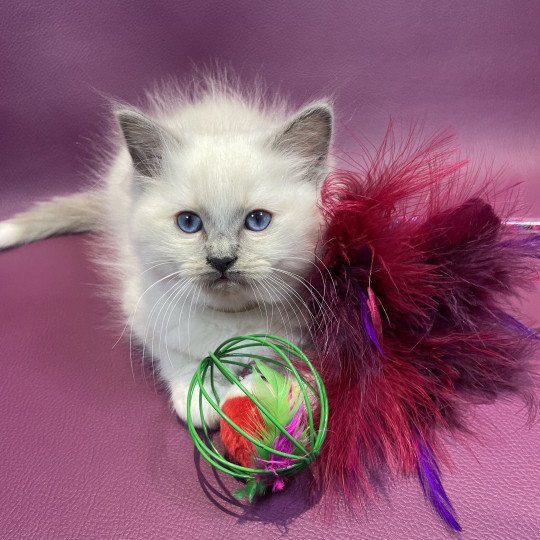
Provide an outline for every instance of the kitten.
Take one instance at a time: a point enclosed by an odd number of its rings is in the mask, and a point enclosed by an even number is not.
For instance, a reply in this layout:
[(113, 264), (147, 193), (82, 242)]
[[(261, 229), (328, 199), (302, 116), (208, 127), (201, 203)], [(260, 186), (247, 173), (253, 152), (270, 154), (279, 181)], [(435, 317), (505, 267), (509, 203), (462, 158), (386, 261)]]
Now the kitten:
[[(114, 113), (121, 133), (119, 150), (101, 184), (91, 191), (50, 199), (0, 224), (0, 249), (67, 232), (99, 230), (108, 248), (102, 258), (116, 281), (120, 308), (133, 337), (156, 362), (159, 373), (168, 386), (175, 411), (185, 421), (188, 386), (200, 359), (229, 337), (253, 333), (282, 334), (304, 347), (309, 340), (307, 333), (308, 314), (303, 301), (309, 288), (304, 279), (314, 263), (322, 221), (318, 205), (321, 184), (327, 172), (332, 131), (332, 107), (327, 101), (314, 102), (291, 114), (284, 105), (265, 106), (261, 98), (248, 97), (214, 79), (196, 97), (154, 98), (150, 114), (132, 107), (115, 105)], [(215, 427), (220, 416), (205, 402), (204, 419)], [(222, 398), (229, 391), (230, 385), (222, 379), (216, 387)], [(200, 424), (197, 397), (192, 413), (196, 424)]]

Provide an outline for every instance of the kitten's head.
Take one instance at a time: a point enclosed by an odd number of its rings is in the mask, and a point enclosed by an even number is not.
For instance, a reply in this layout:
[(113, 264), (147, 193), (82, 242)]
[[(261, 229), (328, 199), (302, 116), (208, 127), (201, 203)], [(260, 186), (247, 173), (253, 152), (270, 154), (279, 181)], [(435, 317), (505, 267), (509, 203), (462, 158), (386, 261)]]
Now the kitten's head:
[(329, 103), (316, 101), (281, 123), (268, 118), (258, 126), (251, 120), (248, 127), (230, 118), (210, 120), (208, 129), (194, 129), (188, 122), (175, 124), (154, 120), (135, 109), (122, 108), (116, 113), (134, 168), (132, 232), (144, 264), (158, 279), (172, 273), (171, 280), (178, 280), (178, 290), (195, 302), (223, 311), (238, 311), (252, 308), (259, 302), (279, 302), (303, 288), (301, 281), (312, 267), (321, 224), (318, 202), (321, 184), (327, 171), (328, 154), (332, 130), (332, 112)]

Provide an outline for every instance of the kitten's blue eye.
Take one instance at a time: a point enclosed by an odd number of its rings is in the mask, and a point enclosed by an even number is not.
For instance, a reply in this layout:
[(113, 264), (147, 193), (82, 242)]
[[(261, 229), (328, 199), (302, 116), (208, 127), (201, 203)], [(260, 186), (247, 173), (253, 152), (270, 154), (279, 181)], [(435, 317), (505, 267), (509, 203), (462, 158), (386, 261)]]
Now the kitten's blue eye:
[(191, 234), (200, 231), (202, 227), (202, 221), (200, 217), (196, 214), (192, 212), (186, 211), (178, 214), (176, 219), (178, 226), (183, 232)]
[(273, 216), (268, 212), (264, 210), (254, 210), (248, 214), (245, 220), (245, 226), (248, 230), (255, 231), (261, 231), (267, 228)]

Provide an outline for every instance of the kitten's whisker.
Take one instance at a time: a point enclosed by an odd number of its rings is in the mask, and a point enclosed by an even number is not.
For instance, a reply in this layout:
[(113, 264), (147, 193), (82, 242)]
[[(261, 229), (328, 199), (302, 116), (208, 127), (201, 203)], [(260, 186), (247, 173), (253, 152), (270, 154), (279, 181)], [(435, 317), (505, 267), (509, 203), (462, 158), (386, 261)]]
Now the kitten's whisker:
[[(191, 351), (191, 333), (190, 335), (191, 329), (190, 325), (191, 323), (191, 316), (193, 305), (194, 305), (195, 295), (193, 295), (192, 298), (189, 309), (188, 313), (187, 324), (187, 336), (188, 352), (188, 356), (190, 357), (192, 356)], [(198, 290), (197, 300), (197, 302), (200, 295), (202, 288), (196, 283), (195, 285)]]
[[(155, 329), (161, 313), (168, 304), (177, 291), (183, 287), (184, 283), (183, 280), (173, 284), (171, 288), (165, 290), (163, 294), (155, 301), (148, 315), (144, 331), (143, 360), (146, 348), (146, 342), (148, 338), (148, 333), (153, 319), (154, 321), (154, 327), (152, 331), (152, 340), (155, 333)], [(157, 308), (160, 308), (155, 318), (152, 317)], [(151, 354), (153, 358), (153, 349)], [(165, 301), (161, 301), (165, 298)]]
[(268, 285), (265, 281), (264, 277), (262, 280), (258, 281), (258, 285), (264, 289), (269, 298), (273, 299), (272, 300), (271, 304), (272, 308), (272, 314), (273, 316), (273, 311), (274, 305), (278, 312), (278, 313), (282, 322), (285, 333), (286, 331), (286, 323), (282, 313), (279, 307), (275, 301), (273, 300), (274, 296), (274, 295), (267, 285)]
[[(270, 321), (273, 325), (274, 317), (274, 304), (271, 300), (270, 302)], [(256, 285), (258, 284), (257, 281), (254, 285), (256, 289), (259, 293), (263, 299), (265, 299), (264, 298), (263, 294), (259, 291), (259, 287)], [(271, 299), (271, 294), (270, 297)]]
[[(324, 278), (320, 266), (312, 260), (300, 257), (285, 256), (278, 257), (272, 258), (266, 257), (270, 261), (274, 260), (280, 261), (289, 259), (296, 260), (300, 260), (305, 262), (315, 267), (319, 273), (323, 285), (323, 289), (322, 293), (314, 288), (312, 284), (309, 281), (302, 278), (305, 283), (309, 283), (310, 287), (315, 291), (318, 296), (324, 297), (326, 293), (326, 282)], [(335, 283), (332, 277), (329, 272), (328, 268), (321, 262), (321, 263), (328, 273), (330, 278), (331, 283), (335, 291)], [(291, 271), (294, 274), (300, 277), (299, 275)], [(317, 258), (318, 258), (315, 254), (311, 254)], [(277, 270), (284, 270), (280, 269), (273, 267)]]
[[(279, 306), (281, 304), (287, 314), (286, 308), (283, 304), (278, 294), (276, 296), (276, 290), (264, 277), (263, 280), (258, 283), (265, 288), (270, 297), (275, 296), (277, 301), (273, 303), (277, 309), (283, 324), (284, 331), (287, 332), (287, 326), (286, 319), (283, 314)], [(286, 335), (285, 337), (290, 340), (294, 340), (294, 333), (292, 327), (292, 323), (293, 322), (289, 321), (289, 327), (290, 331), (288, 336)], [(271, 294), (272, 291), (275, 294)]]
[(306, 290), (314, 300), (319, 300), (318, 295), (322, 301), (324, 299), (320, 293), (311, 283), (301, 276), (291, 271), (273, 267), (268, 267), (272, 271), (278, 272), (293, 278), (301, 284)]
[[(152, 369), (152, 373), (154, 384), (155, 386), (155, 365), (154, 342), (154, 337), (157, 323), (162, 312), (166, 305), (168, 310), (179, 290), (185, 287), (185, 281), (183, 280), (176, 283), (156, 300), (148, 316), (144, 331), (143, 349), (142, 353), (143, 359), (146, 352), (147, 342), (150, 341), (151, 352), (150, 357)], [(151, 338), (148, 338), (148, 332), (152, 323), (152, 315), (158, 306), (160, 306), (159, 311), (154, 321)], [(160, 307), (161, 300), (166, 294), (167, 297)]]
[[(281, 291), (284, 299), (287, 303), (292, 313), (295, 317), (297, 321), (300, 332), (300, 335), (298, 339), (300, 343), (298, 344), (303, 344), (303, 326), (298, 316), (297, 307), (294, 303), (290, 301), (290, 297), (288, 293), (281, 285), (281, 283), (270, 276), (267, 276), (267, 278), (270, 282), (274, 284), (276, 291)], [(307, 328), (309, 332), (309, 324), (306, 319)], [(292, 324), (291, 329), (292, 331)]]
[[(288, 291), (288, 296), (294, 298), (299, 302), (300, 306), (300, 313), (304, 321), (306, 328), (310, 335), (310, 339), (314, 342), (314, 336), (312, 331), (312, 327), (313, 321), (311, 316), (311, 312), (308, 305), (298, 292), (292, 287), (277, 276), (272, 275), (267, 277), (272, 280), (275, 284)], [(296, 316), (301, 329), (302, 325), (297, 314)]]
[(259, 290), (259, 294), (261, 295), (261, 301), (260, 303), (254, 286), (252, 282), (250, 281), (248, 282), (253, 292), (254, 297), (257, 303), (258, 308), (262, 316), (262, 312), (261, 303), (263, 307), (264, 306), (266, 322), (266, 332), (267, 336), (270, 332), (269, 330), (270, 326), (270, 322), (268, 318), (268, 311), (262, 295)]
[[(155, 368), (156, 358), (154, 354), (154, 338), (155, 328), (160, 315), (162, 310), (165, 305), (172, 303), (172, 299), (176, 293), (182, 286), (181, 284), (175, 284), (173, 288), (170, 290), (168, 295), (165, 301), (157, 315), (155, 320), (151, 338), (149, 338), (151, 350), (150, 355), (150, 359), (152, 370), (152, 376), (155, 387), (156, 383)], [(145, 335), (143, 346), (143, 361), (144, 359), (144, 355), (146, 352), (147, 340), (148, 342), (147, 336), (150, 326), (152, 322), (151, 316), (149, 316), (147, 324), (144, 329)], [(155, 309), (159, 304), (159, 299), (152, 308), (152, 311), (155, 311)]]
[[(177, 291), (172, 299), (171, 299), (169, 307), (164, 314), (162, 319), (159, 336), (158, 344), (158, 348), (161, 354), (162, 347), (161, 346), (163, 335), (164, 327), (169, 328), (170, 319), (182, 297), (183, 293), (188, 289), (190, 285), (193, 280), (189, 277)], [(173, 365), (167, 345), (166, 336), (165, 337), (165, 350), (167, 354), (168, 359), (171, 366)], [(167, 317), (167, 325), (164, 324)], [(155, 325), (154, 327), (154, 333), (155, 331)]]
[[(186, 302), (191, 295), (186, 295), (180, 309), (180, 316), (183, 320), (184, 309)], [(182, 327), (181, 324), (178, 324), (178, 329), (177, 334), (178, 344), (179, 348), (182, 342), (181, 331)], [(196, 289), (197, 291), (198, 288), (197, 302), (202, 290), (196, 283)], [(194, 300), (195, 290), (191, 296), (191, 303), (192, 305)], [(188, 324), (191, 311), (191, 305), (188, 312)], [(196, 278), (190, 278), (190, 283), (194, 282)], [(189, 324), (188, 326), (188, 348), (189, 346)], [(189, 348), (188, 353), (189, 355)]]
[[(171, 302), (171, 306), (164, 315), (162, 321), (159, 335), (158, 346), (161, 355), (164, 328), (168, 330), (171, 318), (181, 300), (183, 295), (189, 288), (194, 279), (190, 277), (186, 282), (183, 288), (179, 290)], [(173, 368), (173, 362), (171, 357), (167, 340), (167, 333), (165, 333), (164, 345), (164, 349), (171, 367)], [(179, 320), (177, 326), (180, 331), (180, 321), (185, 303), (189, 295), (185, 295), (179, 314)], [(180, 344), (180, 336), (178, 331), (178, 341)], [(167, 322), (165, 325), (165, 318), (167, 318)]]
[[(318, 328), (319, 326), (314, 327), (314, 321), (309, 306), (301, 295), (297, 291), (278, 276), (271, 276), (271, 279), (279, 286), (286, 291), (288, 296), (296, 299), (295, 304), (295, 306), (299, 306), (299, 311), (305, 324), (305, 327), (309, 334), (310, 339), (312, 344), (316, 342), (314, 333)], [(301, 329), (302, 325), (297, 314), (296, 316)]]
[[(277, 268), (271, 268), (272, 271), (278, 272), (286, 275), (294, 279), (304, 286), (311, 297), (317, 304), (320, 310), (320, 315), (324, 318), (330, 315), (331, 316), (336, 317), (334, 313), (332, 308), (321, 294), (321, 293), (314, 288), (313, 285), (300, 276), (292, 272)], [(316, 297), (320, 295), (320, 298)]]
[(160, 261), (162, 262), (157, 261), (153, 261), (151, 266), (147, 268), (138, 275), (141, 276), (153, 269), (167, 264), (175, 264), (173, 260), (168, 259), (164, 259)]
[[(152, 283), (139, 297), (133, 312), (130, 318), (130, 323), (128, 320), (130, 327), (129, 341), (130, 351), (130, 362), (132, 374), (133, 378), (135, 378), (133, 366), (133, 327), (136, 314), (141, 301), (146, 294), (154, 287), (165, 280), (179, 274), (179, 271), (176, 271), (161, 278)], [(126, 328), (128, 323), (127, 322), (121, 335), (122, 336)]]
[[(113, 344), (112, 348), (114, 349), (118, 344), (122, 338), (128, 326), (132, 325), (132, 321), (134, 316), (136, 312), (140, 301), (144, 295), (147, 291), (145, 291), (139, 298), (139, 299), (134, 310), (133, 314), (129, 316), (117, 341)], [(168, 275), (161, 279), (167, 279), (165, 278), (170, 277), (176, 273), (171, 274)], [(146, 271), (145, 271), (138, 275), (143, 275)], [(158, 283), (159, 282), (155, 282), (154, 285)], [(130, 342), (131, 344), (131, 339)]]
[[(312, 294), (312, 299), (317, 302), (318, 311), (314, 312), (308, 308), (308, 312), (312, 321), (312, 328), (310, 328), (310, 334), (311, 338), (315, 343), (315, 335), (317, 335), (321, 327), (331, 323), (333, 318), (336, 323), (339, 324), (339, 320), (336, 316), (332, 307), (323, 299), (320, 301)], [(280, 269), (274, 269), (272, 270), (290, 275), (294, 278), (297, 278), (301, 283), (306, 281), (301, 278), (301, 277)], [(314, 322), (318, 319), (317, 323)]]
[[(319, 256), (315, 253), (309, 254), (316, 259), (319, 264), (312, 260), (301, 257), (295, 256), (287, 256), (277, 257), (273, 260), (285, 260), (289, 259), (294, 260), (300, 260), (308, 263), (314, 266), (320, 274), (323, 285), (325, 287), (326, 281), (323, 276), (321, 269), (321, 265), (324, 270), (325, 270), (332, 285), (334, 289), (334, 294), (337, 291), (334, 279), (331, 272), (326, 265)], [(325, 293), (325, 289), (323, 289), (323, 296)]]
[[(148, 314), (146, 324), (144, 330), (144, 335), (143, 358), (146, 350), (146, 342), (148, 339), (148, 333), (150, 329), (152, 322), (154, 322), (154, 329), (151, 334), (154, 335), (155, 329), (156, 320), (158, 320), (161, 313), (166, 306), (169, 300), (182, 285), (183, 281), (177, 281), (170, 287), (166, 288), (163, 292), (154, 302), (151, 309)], [(153, 317), (154, 313), (157, 309), (158, 311), (155, 320)], [(166, 299), (163, 301), (161, 300)]]

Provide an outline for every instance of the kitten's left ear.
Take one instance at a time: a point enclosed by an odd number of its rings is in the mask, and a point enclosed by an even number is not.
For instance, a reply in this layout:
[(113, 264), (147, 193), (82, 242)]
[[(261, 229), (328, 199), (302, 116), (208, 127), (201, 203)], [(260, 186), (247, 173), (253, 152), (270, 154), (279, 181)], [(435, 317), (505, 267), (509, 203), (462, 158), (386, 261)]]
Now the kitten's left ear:
[(294, 153), (307, 161), (310, 166), (321, 167), (327, 159), (332, 135), (333, 119), (332, 105), (326, 101), (318, 101), (308, 105), (299, 111), (273, 138), (271, 142), (273, 148), (283, 153)]

